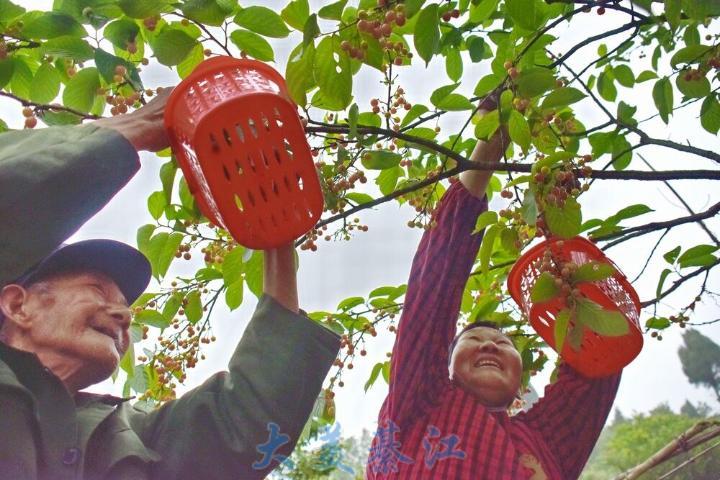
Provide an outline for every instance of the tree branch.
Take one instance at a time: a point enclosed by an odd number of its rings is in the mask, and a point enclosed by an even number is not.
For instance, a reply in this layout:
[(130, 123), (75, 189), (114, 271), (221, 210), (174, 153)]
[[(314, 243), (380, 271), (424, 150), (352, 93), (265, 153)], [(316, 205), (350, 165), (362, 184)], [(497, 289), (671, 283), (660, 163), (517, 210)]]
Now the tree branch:
[(672, 286), (663, 292), (653, 300), (649, 300), (641, 302), (641, 308), (645, 308), (654, 304), (658, 302), (670, 294), (678, 288), (689, 279), (694, 277), (702, 273), (709, 271), (716, 266), (720, 265), (720, 259), (718, 259), (711, 264), (704, 267), (698, 269), (689, 274), (680, 277), (678, 280), (674, 281)]
[[(532, 166), (528, 164), (497, 162), (480, 164), (470, 161), (462, 155), (448, 148), (426, 139), (382, 128), (366, 126), (358, 126), (357, 132), (363, 134), (383, 135), (400, 139), (412, 144), (419, 145), (451, 158), (457, 162), (457, 167), (453, 170), (457, 173), (467, 170), (485, 170), (530, 173)], [(720, 180), (720, 170), (673, 170), (653, 172), (633, 170), (613, 171), (601, 171), (593, 170), (589, 177), (600, 179), (653, 181), (692, 179)], [(324, 124), (314, 121), (309, 122), (317, 126), (305, 128), (306, 133), (314, 134), (321, 133), (330, 133), (345, 134), (349, 132), (349, 126)], [(576, 170), (575, 175), (579, 178), (587, 178), (580, 170)]]
[(34, 102), (27, 100), (5, 91), (0, 91), (0, 95), (18, 101), (24, 106), (34, 107), (44, 111), (46, 110), (63, 111), (71, 113), (83, 119), (98, 119), (103, 117), (82, 112), (65, 106), (54, 104), (43, 104)]
[[(665, 181), (664, 184), (683, 205), (690, 214), (694, 214), (696, 213), (689, 205), (684, 199), (672, 186), (669, 182)], [(698, 222), (701, 227), (708, 235), (712, 239), (716, 245), (720, 245), (720, 241), (718, 239), (709, 229), (705, 223), (702, 220)], [(657, 170), (640, 154), (638, 156), (643, 162), (649, 168), (654, 171)]]
[(594, 241), (607, 241), (614, 238), (622, 237), (620, 241), (614, 242), (604, 247), (605, 249), (609, 248), (629, 239), (655, 231), (673, 227), (687, 223), (699, 222), (705, 219), (711, 218), (720, 213), (720, 201), (707, 210), (703, 212), (662, 222), (653, 222), (643, 225), (627, 228), (619, 232), (615, 232), (593, 238)]
[(580, 49), (589, 44), (602, 39), (621, 33), (632, 28), (637, 27), (646, 23), (646, 20), (635, 20), (615, 29), (587, 38), (572, 47), (564, 54), (550, 65), (549, 68), (554, 68), (566, 61), (566, 60)]

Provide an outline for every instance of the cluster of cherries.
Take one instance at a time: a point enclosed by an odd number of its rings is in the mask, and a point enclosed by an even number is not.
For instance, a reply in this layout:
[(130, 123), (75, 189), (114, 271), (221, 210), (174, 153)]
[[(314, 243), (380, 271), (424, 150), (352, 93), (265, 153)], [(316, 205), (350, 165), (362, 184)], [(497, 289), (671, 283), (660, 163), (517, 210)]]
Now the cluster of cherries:
[[(405, 58), (410, 59), (413, 55), (402, 41), (394, 42), (389, 39), (395, 26), (402, 27), (407, 21), (404, 4), (398, 3), (391, 7), (389, 0), (377, 0), (377, 8), (369, 10), (359, 10), (356, 27), (362, 38), (363, 33), (377, 39), (385, 54), (390, 55), (395, 65), (402, 65)], [(365, 40), (361, 40), (359, 44), (355, 46), (351, 41), (346, 40), (341, 43), (341, 48), (347, 52), (353, 58), (364, 61), (369, 44)]]

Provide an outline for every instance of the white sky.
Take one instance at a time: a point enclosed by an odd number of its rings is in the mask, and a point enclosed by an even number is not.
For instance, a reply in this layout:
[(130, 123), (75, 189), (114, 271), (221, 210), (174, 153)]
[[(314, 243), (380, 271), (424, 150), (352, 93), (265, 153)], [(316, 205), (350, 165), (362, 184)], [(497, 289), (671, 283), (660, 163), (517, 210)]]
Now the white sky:
[[(360, 215), (370, 231), (354, 238), (351, 242), (331, 243), (321, 242), (317, 253), (300, 252), (299, 282), (301, 305), (307, 310), (331, 310), (345, 297), (366, 294), (375, 286), (405, 284), (420, 231), (404, 225), (413, 215), (409, 209), (390, 203)], [(679, 328), (672, 328), (663, 333), (664, 340), (659, 342), (647, 337), (643, 352), (625, 371), (615, 405), (625, 413), (647, 411), (661, 402), (667, 402), (677, 410), (686, 399), (706, 402), (718, 412), (720, 406), (709, 390), (692, 387), (686, 380), (676, 353), (681, 341)], [(101, 237), (117, 239), (134, 245), (137, 227), (153, 221), (146, 209), (146, 197), (159, 186), (157, 174), (162, 161), (151, 155), (142, 155), (142, 170), (114, 200), (74, 236), (72, 240)], [(656, 211), (626, 225), (633, 225), (685, 216), (687, 212), (661, 182), (620, 182), (598, 181), (589, 193), (581, 197), (585, 218), (605, 217), (632, 203), (645, 203)], [(344, 434), (357, 434), (364, 428), (374, 430), (377, 413), (388, 388), (380, 379), (366, 395), (362, 388), (375, 362), (384, 360), (393, 340), (390, 335), (381, 335), (368, 348), (369, 356), (344, 375), (346, 386), (337, 394), (337, 419), (342, 425)], [(202, 362), (189, 374), (186, 389), (197, 385), (214, 372), (224, 368), (254, 309), (255, 299), (246, 289), (245, 304), (232, 314), (219, 307), (214, 314), (213, 327), (219, 342), (207, 348), (208, 360)], [(718, 151), (718, 138), (700, 129), (698, 118), (699, 104), (673, 117), (669, 127), (656, 120), (647, 124), (651, 135)], [(412, 103), (426, 102), (434, 88), (450, 83), (445, 76), (444, 63), (435, 59), (426, 70), (420, 66), (400, 70), (400, 82)], [(639, 272), (658, 235), (650, 235), (609, 250), (608, 254), (631, 279)], [(665, 149), (644, 147), (638, 151), (659, 169), (718, 169), (711, 161)], [(588, 15), (569, 31), (564, 25), (552, 31), (568, 46), (602, 29), (610, 29), (624, 20), (608, 14), (603, 17)], [(673, 181), (674, 186), (697, 213), (718, 201), (717, 186), (710, 181)], [(659, 255), (680, 244), (684, 249), (699, 243), (712, 243), (706, 234), (694, 225), (675, 228), (658, 247)], [(355, 81), (356, 101), (364, 111), (368, 108), (370, 98), (379, 94), (381, 76), (377, 72), (365, 66)], [(633, 91), (619, 86), (620, 98), (639, 107), (637, 118), (644, 118), (653, 111), (648, 83)], [(658, 256), (635, 286), (643, 300), (654, 296), (656, 282), (665, 262)], [(147, 88), (178, 83), (177, 77), (159, 69), (148, 68), (142, 75)], [(464, 93), (470, 95), (477, 81), (488, 70), (467, 62), (462, 80)], [(0, 102), (0, 113), (14, 129), (21, 126), (19, 105), (3, 98)], [(711, 301), (697, 306), (695, 322), (720, 318), (720, 305)], [(273, 41), (280, 71), (284, 73), (284, 59), (299, 36), (293, 35), (287, 40)], [(594, 113), (592, 104), (586, 100), (578, 106), (578, 116), (589, 127), (605, 120)], [(666, 299), (661, 308), (668, 308), (694, 296), (697, 282), (689, 289), (684, 288)], [(443, 134), (451, 134), (464, 118), (459, 114), (443, 119)], [(597, 48), (593, 45), (582, 50), (576, 57), (574, 65), (581, 65), (593, 59)], [(720, 323), (700, 328), (701, 332), (720, 344), (720, 327)], [(121, 391), (121, 384), (106, 382), (95, 389), (116, 394)], [(198, 264), (182, 261), (173, 272), (190, 274)], [(720, 275), (716, 268), (707, 284), (712, 290), (720, 291)], [(246, 4), (261, 4), (280, 10), (286, 2), (271, 0)], [(48, 8), (50, 1), (17, 2), (35, 8)], [(534, 382), (540, 392), (550, 372), (546, 372)], [(507, 202), (498, 198), (490, 204), (493, 209), (503, 208)], [(717, 218), (706, 223), (715, 232), (720, 232)], [(646, 169), (636, 156), (630, 169)], [(322, 2), (311, 1), (311, 9), (316, 11)], [(652, 312), (643, 312), (642, 322), (650, 316)], [(641, 61), (635, 55), (632, 66)]]

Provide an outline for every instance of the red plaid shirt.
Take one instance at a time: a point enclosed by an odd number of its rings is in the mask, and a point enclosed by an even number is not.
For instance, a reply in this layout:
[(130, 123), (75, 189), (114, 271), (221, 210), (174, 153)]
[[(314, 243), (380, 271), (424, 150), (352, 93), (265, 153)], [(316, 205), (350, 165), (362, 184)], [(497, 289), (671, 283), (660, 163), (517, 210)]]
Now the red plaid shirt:
[(389, 393), (378, 416), (378, 429), (371, 448), (366, 475), (368, 479), (471, 479), (475, 480), (532, 479), (576, 479), (582, 470), (609, 414), (619, 383), (620, 375), (599, 379), (588, 379), (562, 365), (558, 381), (546, 388), (544, 396), (529, 412), (509, 417), (505, 411), (491, 412), (470, 394), (449, 383), (447, 364), (448, 348), (456, 332), (456, 324), (463, 291), (481, 242), (482, 234), (471, 235), (478, 215), (487, 209), (487, 200), (481, 201), (471, 195), (459, 182), (449, 189), (442, 200), (437, 227), (423, 236), (413, 262), (405, 304), (392, 357)]

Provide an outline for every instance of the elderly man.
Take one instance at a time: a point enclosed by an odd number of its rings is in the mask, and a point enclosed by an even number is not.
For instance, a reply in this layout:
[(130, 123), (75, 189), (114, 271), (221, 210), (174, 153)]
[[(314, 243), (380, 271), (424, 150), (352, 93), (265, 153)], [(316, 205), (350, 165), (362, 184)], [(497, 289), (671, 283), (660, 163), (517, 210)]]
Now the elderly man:
[[(601, 379), (587, 379), (563, 365), (557, 382), (547, 389), (544, 397), (528, 412), (509, 418), (507, 411), (521, 388), (522, 360), (512, 341), (490, 322), (472, 324), (456, 336), (456, 327), (462, 295), (483, 235), (473, 233), (477, 217), (487, 209), (486, 190), (492, 171), (463, 171), (459, 181), (445, 193), (437, 214), (437, 227), (424, 233), (413, 262), (404, 307), (392, 356), (389, 392), (378, 416), (378, 429), (369, 455), (367, 479), (546, 480), (577, 479), (600, 433), (613, 402), (619, 382), (619, 375)], [(507, 144), (507, 133), (501, 130), (488, 142), (479, 142), (471, 158), (479, 162), (494, 162), (501, 158)]]
[(264, 295), (229, 363), (229, 372), (221, 372), (178, 399), (150, 412), (135, 408), (125, 399), (82, 392), (84, 388), (110, 377), (129, 345), (130, 305), (148, 285), (151, 267), (141, 253), (129, 246), (109, 240), (93, 240), (58, 246), (98, 210), (139, 170), (137, 150), (155, 151), (168, 146), (161, 120), (167, 92), (132, 114), (97, 121), (89, 125), (0, 134), (0, 446), (0, 478), (16, 480), (47, 479), (257, 479), (265, 477), (294, 447), (339, 347), (338, 336), (299, 314), (293, 246), (265, 252)]

